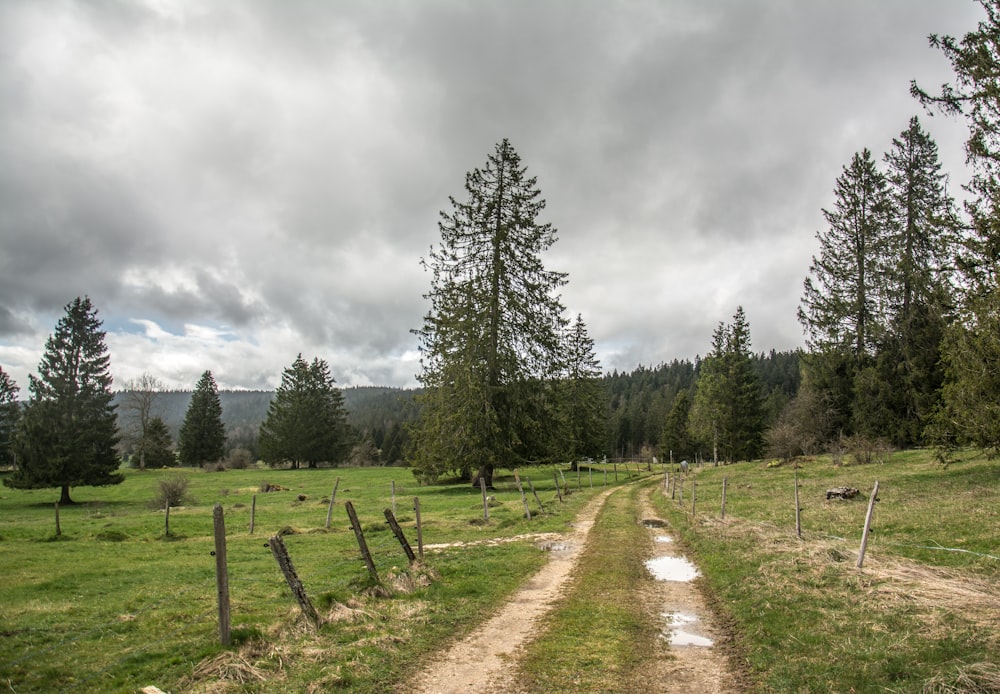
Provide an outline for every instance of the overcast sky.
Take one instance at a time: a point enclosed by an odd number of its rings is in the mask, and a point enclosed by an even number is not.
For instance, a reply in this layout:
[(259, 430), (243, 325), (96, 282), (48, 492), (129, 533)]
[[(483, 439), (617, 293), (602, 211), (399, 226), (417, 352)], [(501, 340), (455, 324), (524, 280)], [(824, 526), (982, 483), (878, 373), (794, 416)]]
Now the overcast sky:
[(508, 137), (549, 203), (540, 221), (553, 223), (559, 239), (544, 258), (548, 268), (569, 273), (562, 297), (569, 315), (581, 314), (606, 372), (706, 354), (714, 328), (744, 306), (755, 351), (796, 349), (804, 344), (795, 309), (837, 177), (855, 152), (868, 147), (879, 159), (915, 114), (938, 143), (955, 192), (967, 178), (963, 165), (964, 122), (926, 114), (908, 94), (911, 78), (932, 89), (953, 77), (944, 55), (928, 46), (929, 33), (960, 35), (974, 28), (983, 10), (972, 0), (256, 0), (108, 0), (47, 2), (4, 0), (0, 4), (0, 366), (18, 382), (23, 395), (57, 321), (75, 296), (89, 295), (104, 322), (116, 387), (146, 371), (170, 387), (190, 389), (210, 369), (221, 388), (273, 388), (298, 353), (327, 360), (339, 385), (413, 386), (419, 366), (413, 329), (421, 326), (431, 277), (419, 264), (439, 238), (438, 213), (464, 194), (464, 173), (483, 164), (497, 142)]

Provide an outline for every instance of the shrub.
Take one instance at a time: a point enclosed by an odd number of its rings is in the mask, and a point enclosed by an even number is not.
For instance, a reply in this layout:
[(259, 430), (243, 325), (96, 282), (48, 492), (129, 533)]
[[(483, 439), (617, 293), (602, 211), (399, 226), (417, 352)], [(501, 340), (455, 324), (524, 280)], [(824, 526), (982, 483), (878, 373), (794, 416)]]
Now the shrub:
[(241, 447), (236, 447), (230, 453), (224, 462), (227, 469), (245, 469), (251, 466), (255, 462), (252, 454), (247, 448)]
[(172, 508), (194, 502), (188, 493), (189, 479), (184, 475), (175, 475), (159, 481), (157, 494), (149, 505), (153, 508), (161, 509), (168, 505)]

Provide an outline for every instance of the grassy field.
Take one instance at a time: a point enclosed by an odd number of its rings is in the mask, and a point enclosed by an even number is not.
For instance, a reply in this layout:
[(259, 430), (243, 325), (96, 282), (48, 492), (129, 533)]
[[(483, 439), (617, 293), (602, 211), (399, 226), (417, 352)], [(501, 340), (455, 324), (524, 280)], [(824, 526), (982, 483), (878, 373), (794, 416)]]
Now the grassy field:
[[(59, 509), (61, 535), (56, 535), (54, 503), (58, 490), (21, 491), (0, 487), (0, 545), (4, 601), (0, 605), (0, 681), (11, 691), (134, 691), (149, 684), (171, 691), (321, 691), (342, 686), (354, 691), (386, 691), (419, 666), (420, 658), (474, 625), (545, 561), (545, 555), (529, 540), (501, 545), (474, 544), (428, 552), (424, 569), (408, 571), (406, 556), (384, 520), (395, 482), (396, 514), (411, 545), (417, 549), (413, 497), (420, 499), (424, 544), (472, 542), (486, 538), (563, 530), (584, 502), (602, 489), (603, 475), (566, 475), (571, 494), (558, 501), (550, 467), (522, 471), (522, 479), (531, 479), (546, 510), (543, 514), (527, 488), (533, 519), (528, 522), (511, 473), (501, 471), (489, 520), (484, 522), (481, 495), (467, 485), (418, 486), (407, 469), (387, 468), (278, 471), (263, 469), (211, 473), (198, 470), (126, 471), (126, 482), (115, 487), (74, 489), (75, 505)], [(219, 646), (212, 510), (220, 502), (225, 514), (234, 647)], [(298, 574), (325, 622), (317, 632), (304, 620), (267, 545), (268, 537), (281, 532)], [(190, 502), (169, 512), (170, 536), (166, 536), (164, 510), (149, 508), (161, 482), (180, 474), (189, 479)], [(388, 597), (375, 597), (344, 508), (349, 499), (356, 509)], [(328, 499), (338, 476), (340, 480), (331, 528), (325, 528)], [(250, 507), (256, 494), (255, 533), (249, 534)], [(280, 485), (284, 491), (261, 493), (261, 484)]]
[[(755, 463), (697, 469), (688, 475), (684, 500), (656, 494), (658, 507), (670, 521), (700, 569), (718, 611), (734, 624), (738, 657), (745, 660), (762, 692), (1000, 692), (1000, 463), (970, 455), (944, 469), (927, 451), (895, 453), (885, 463), (860, 466), (834, 466), (827, 457), (802, 461), (798, 468)], [(878, 479), (880, 485), (863, 569), (856, 568), (869, 493)], [(853, 500), (826, 500), (825, 490), (837, 486), (857, 487), (862, 493)], [(798, 477), (802, 535), (796, 535), (794, 494), (796, 473)], [(694, 517), (691, 513), (691, 480), (698, 484)], [(726, 480), (726, 511), (722, 519), (722, 480)]]

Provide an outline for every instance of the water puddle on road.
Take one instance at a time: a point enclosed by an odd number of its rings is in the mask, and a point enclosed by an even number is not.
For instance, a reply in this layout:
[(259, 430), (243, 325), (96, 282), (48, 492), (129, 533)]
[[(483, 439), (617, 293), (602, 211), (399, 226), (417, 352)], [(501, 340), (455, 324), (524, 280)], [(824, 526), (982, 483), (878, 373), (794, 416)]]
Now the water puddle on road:
[(714, 643), (712, 639), (693, 633), (685, 628), (698, 622), (698, 618), (694, 615), (677, 612), (667, 612), (663, 614), (667, 622), (667, 633), (663, 633), (672, 646), (712, 647)]
[(662, 556), (648, 560), (644, 563), (648, 569), (657, 580), (680, 582), (690, 582), (701, 574), (694, 565), (684, 557), (668, 556)]

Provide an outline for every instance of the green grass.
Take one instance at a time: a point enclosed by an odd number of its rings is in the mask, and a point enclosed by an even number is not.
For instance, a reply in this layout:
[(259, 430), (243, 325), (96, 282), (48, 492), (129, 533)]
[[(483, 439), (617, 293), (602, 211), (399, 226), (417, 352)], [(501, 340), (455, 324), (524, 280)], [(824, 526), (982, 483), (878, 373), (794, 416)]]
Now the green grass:
[(540, 632), (526, 648), (517, 683), (529, 691), (546, 692), (600, 692), (645, 690), (642, 675), (661, 643), (658, 624), (644, 602), (635, 596), (654, 580), (643, 564), (651, 551), (650, 534), (638, 521), (638, 495), (644, 492), (644, 486), (634, 485), (610, 496), (596, 520), (565, 595), (542, 621)]
[[(754, 463), (696, 470), (692, 476), (697, 482), (697, 518), (690, 515), (690, 481), (683, 504), (658, 495), (657, 506), (670, 518), (699, 567), (721, 613), (735, 624), (736, 637), (762, 692), (860, 691), (911, 692), (955, 682), (970, 668), (991, 671), (994, 687), (1000, 679), (1000, 520), (1000, 464), (971, 455), (946, 469), (934, 462), (930, 452), (897, 453), (884, 464), (836, 467), (826, 458), (805, 461), (797, 471), (802, 524), (802, 539), (795, 536), (794, 468)], [(864, 567), (855, 568), (869, 495), (876, 479), (880, 485)], [(836, 486), (858, 487), (863, 494), (850, 501), (826, 501), (825, 489)], [(720, 520), (722, 478), (727, 480), (726, 519)]]
[[(550, 468), (522, 470), (522, 479), (530, 477), (547, 510), (542, 514), (528, 491), (533, 520), (527, 521), (511, 473), (500, 471), (489, 521), (483, 521), (481, 494), (467, 485), (418, 486), (408, 470), (397, 468), (229, 471), (213, 474), (196, 470), (126, 471), (126, 482), (114, 487), (73, 489), (74, 505), (59, 509), (62, 534), (56, 537), (54, 504), (59, 490), (15, 490), (0, 486), (0, 539), (5, 597), (0, 604), (0, 681), (16, 692), (64, 690), (126, 692), (151, 684), (173, 691), (196, 691), (222, 680), (234, 691), (305, 691), (308, 686), (349, 688), (353, 691), (384, 691), (419, 666), (420, 658), (472, 627), (544, 562), (545, 554), (528, 541), (494, 547), (475, 545), (427, 553), (423, 575), (434, 579), (411, 590), (392, 590), (390, 597), (375, 597), (343, 504), (350, 499), (356, 508), (381, 579), (389, 586), (392, 575), (406, 574), (407, 558), (386, 524), (383, 509), (392, 507), (392, 481), (396, 492), (396, 516), (415, 551), (417, 546), (413, 497), (420, 499), (424, 544), (470, 541), (493, 537), (563, 530), (585, 501), (599, 491), (603, 479), (595, 475), (595, 489), (567, 475), (572, 493), (558, 502)], [(224, 506), (234, 647), (219, 646), (212, 511), (215, 502)], [(308, 595), (327, 620), (317, 633), (306, 624), (267, 546), (267, 538), (280, 531)], [(160, 480), (179, 474), (188, 475), (191, 504), (170, 510), (170, 536), (164, 534), (164, 511), (148, 508)], [(329, 495), (338, 476), (340, 480), (331, 528), (324, 529)], [(255, 533), (248, 533), (252, 498), (256, 494)], [(264, 482), (285, 486), (287, 491), (259, 493)]]

